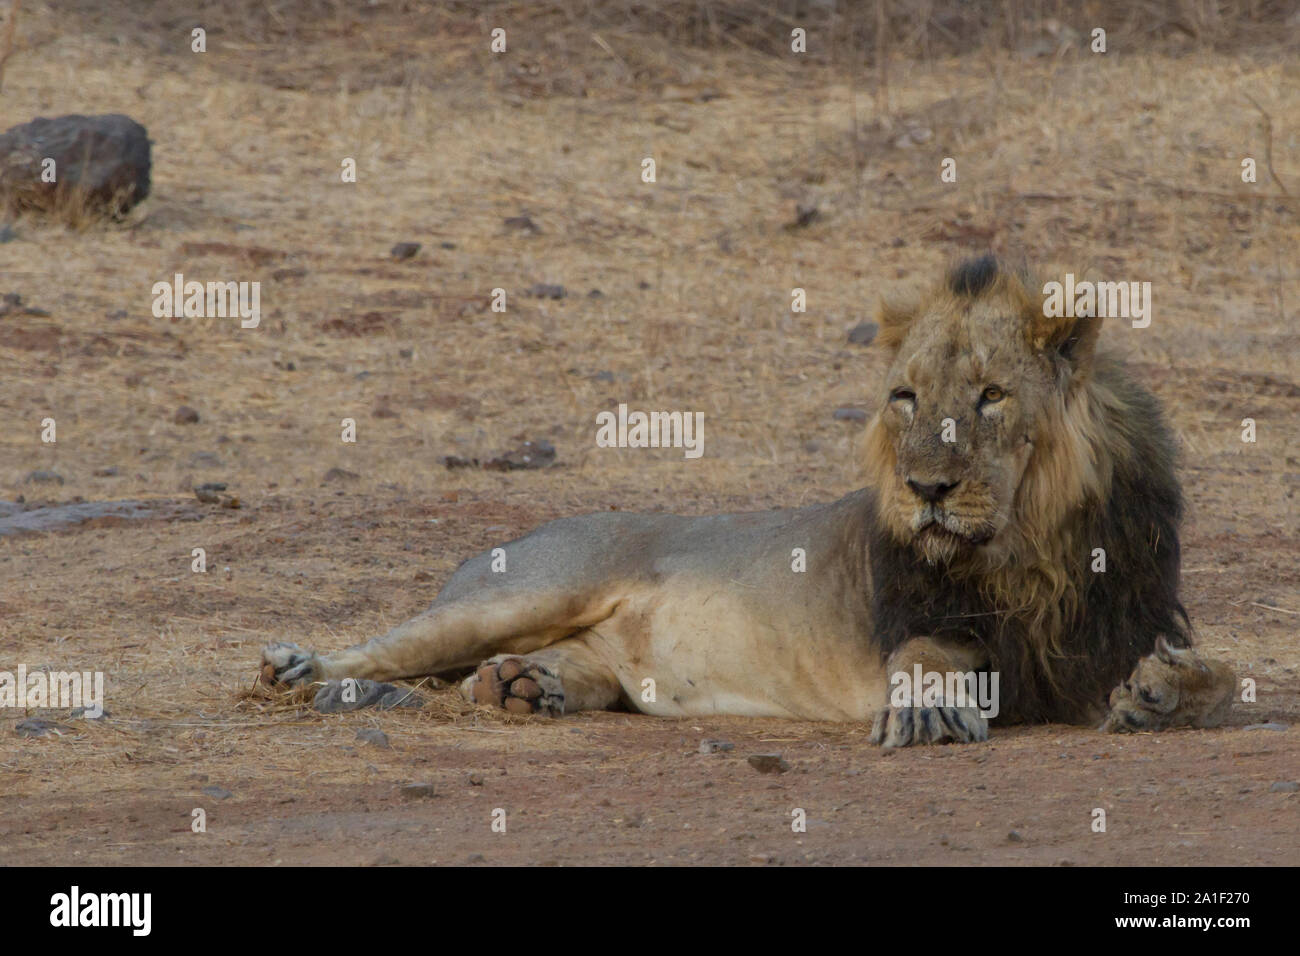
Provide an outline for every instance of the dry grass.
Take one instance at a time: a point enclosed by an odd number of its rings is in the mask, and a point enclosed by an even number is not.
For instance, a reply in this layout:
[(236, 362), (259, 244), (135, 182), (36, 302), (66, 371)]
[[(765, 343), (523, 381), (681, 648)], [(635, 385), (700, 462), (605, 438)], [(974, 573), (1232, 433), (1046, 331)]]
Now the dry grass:
[[(90, 788), (105, 770), (170, 787), (198, 760), (215, 775), (265, 763), (305, 773), (313, 741), (345, 740), (374, 717), (309, 715), (301, 699), (248, 694), (261, 642), (285, 637), (331, 650), (388, 628), (424, 606), (459, 559), (550, 516), (598, 508), (706, 510), (794, 505), (830, 498), (853, 488), (856, 428), (830, 419), (836, 406), (875, 407), (883, 358), (844, 341), (890, 283), (932, 273), (954, 256), (988, 247), (1045, 261), (1091, 262), (1112, 276), (1154, 283), (1155, 322), (1140, 332), (1115, 323), (1105, 333), (1163, 398), (1187, 450), (1188, 568), (1189, 602), (1208, 648), (1277, 687), (1300, 665), (1293, 620), (1258, 605), (1297, 609), (1297, 274), (1300, 87), (1294, 57), (1277, 45), (1220, 53), (1252, 26), (1195, 3), (1131, 33), (1147, 4), (1110, 29), (1110, 55), (1019, 56), (992, 42), (956, 58), (934, 36), (901, 42), (890, 68), (888, 114), (856, 70), (837, 59), (798, 61), (730, 40), (721, 5), (659, 7), (698, 47), (650, 36), (649, 6), (605, 4), (571, 15), (564, 6), (438, 5), (424, 19), (397, 6), (322, 5), (319, 17), (266, 6), (262, 34), (212, 28), (206, 56), (189, 54), (179, 16), (150, 25), (125, 5), (84, 12), (84, 29), (70, 31), (52, 6), (26, 5), (4, 92), (5, 117), (125, 111), (147, 126), (154, 141), (153, 193), (127, 224), (72, 232), (24, 218), (0, 252), (4, 288), (53, 315), (0, 320), (0, 479), (10, 496), (50, 494), (22, 483), (32, 468), (62, 473), (58, 498), (182, 498), (197, 481), (228, 480), (245, 507), (189, 521), (0, 540), (0, 660), (106, 670), (113, 721), (80, 729), (85, 746), (31, 747), (0, 736), (0, 762), (23, 795)], [(705, 457), (594, 448), (595, 414), (618, 404), (705, 412)], [(194, 278), (262, 281), (262, 328), (242, 331), (235, 320), (155, 320), (150, 287), (178, 271)], [(476, 727), (503, 748), (520, 746), (520, 728), (439, 695), (423, 712), (385, 716), (386, 723), (452, 742)], [(436, 459), (511, 448), (520, 436), (554, 441), (560, 465), (543, 473), (446, 472)], [(563, 729), (530, 723), (527, 746), (579, 747)], [(512, 36), (508, 57), (487, 54), (487, 30), (502, 17)], [(562, 283), (570, 294), (557, 302), (523, 294), (534, 282)], [(392, 263), (387, 250), (401, 239), (425, 244), (413, 261)], [(821, 210), (808, 228), (787, 229), (800, 205)], [(354, 484), (323, 484), (333, 465), (361, 474)], [(1260, 444), (1242, 446), (1240, 420), (1259, 420)], [(341, 418), (357, 419), (359, 444), (339, 444)], [(1260, 183), (1239, 181), (1244, 155), (1259, 159)], [(941, 157), (957, 158), (958, 184), (939, 182)], [(194, 546), (208, 549), (209, 574), (189, 573)], [(57, 418), (58, 444), (40, 444), (39, 421)], [(534, 236), (502, 224), (525, 213), (541, 228)], [(358, 160), (358, 184), (338, 181), (343, 157)], [(506, 315), (486, 309), (495, 287), (510, 294)], [(642, 157), (657, 159), (658, 183), (639, 182)], [(198, 425), (171, 422), (182, 403), (201, 411)], [(790, 313), (793, 287), (808, 289), (809, 312)], [(285, 756), (285, 741), (303, 740), (302, 757)]]

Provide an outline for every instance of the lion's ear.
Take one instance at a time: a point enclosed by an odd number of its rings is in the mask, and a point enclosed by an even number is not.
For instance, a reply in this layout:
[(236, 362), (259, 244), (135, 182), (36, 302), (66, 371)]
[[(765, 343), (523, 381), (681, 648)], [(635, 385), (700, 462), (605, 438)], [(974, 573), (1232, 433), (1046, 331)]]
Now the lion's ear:
[(1084, 370), (1091, 367), (1101, 328), (1102, 318), (1097, 316), (1089, 316), (1070, 319), (1057, 331), (1050, 344), (1057, 356), (1068, 364), (1076, 371)]
[[(1075, 376), (1090, 371), (1100, 333), (1102, 320), (1097, 316), (1076, 316), (1059, 314), (1064, 310), (1064, 300), (1058, 297), (1063, 293), (1058, 277), (1053, 283), (1042, 285), (1042, 294), (1031, 298), (1030, 334), (1034, 345), (1067, 368)], [(1058, 266), (1043, 271), (1042, 275), (1056, 277), (1070, 274), (1082, 276), (1088, 271), (1086, 266)], [(1048, 294), (1051, 285), (1056, 286), (1055, 299)]]
[(910, 289), (905, 292), (882, 298), (877, 310), (876, 319), (879, 329), (876, 341), (883, 347), (892, 351), (899, 347), (920, 310), (920, 297), (916, 289)]

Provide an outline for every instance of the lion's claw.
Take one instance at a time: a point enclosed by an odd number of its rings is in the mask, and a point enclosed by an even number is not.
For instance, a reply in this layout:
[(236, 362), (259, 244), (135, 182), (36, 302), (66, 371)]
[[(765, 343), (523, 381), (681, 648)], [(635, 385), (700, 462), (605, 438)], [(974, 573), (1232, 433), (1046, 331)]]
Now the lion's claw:
[(886, 747), (899, 747), (920, 744), (951, 742), (981, 742), (988, 739), (988, 721), (976, 707), (887, 707), (878, 712), (874, 720), (870, 736), (872, 743)]

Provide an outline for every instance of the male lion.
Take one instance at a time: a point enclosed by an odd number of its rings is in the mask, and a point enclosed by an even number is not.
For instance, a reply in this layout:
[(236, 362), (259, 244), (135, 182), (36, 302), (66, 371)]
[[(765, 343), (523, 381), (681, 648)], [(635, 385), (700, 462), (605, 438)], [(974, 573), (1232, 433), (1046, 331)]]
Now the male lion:
[[(1174, 446), (1154, 398), (1126, 376), (1118, 360), (1096, 352), (1100, 318), (1047, 318), (1028, 281), (986, 257), (963, 264), (913, 302), (881, 305), (879, 342), (893, 353), (884, 402), (866, 435), (867, 487), (836, 502), (798, 509), (715, 516), (599, 513), (557, 520), (505, 546), (504, 572), (485, 553), (462, 564), (427, 611), (370, 642), (322, 657), (285, 642), (263, 650), (263, 673), (274, 682), (300, 683), (348, 677), (387, 680), (477, 667), (460, 686), (465, 697), (517, 713), (559, 714), (619, 705), (663, 717), (723, 714), (873, 722), (872, 738), (885, 746), (987, 739), (986, 714), (971, 699), (890, 694), (892, 675), (997, 673), (1000, 720), (1096, 722), (1106, 710), (1107, 693), (1160, 644), (1162, 694), (1152, 702), (1121, 683), (1107, 729), (1132, 730), (1221, 721), (1233, 682), (1225, 668), (1173, 668), (1173, 651), (1192, 663), (1187, 617), (1177, 597), (1181, 497), (1173, 470)], [(1194, 693), (1178, 696), (1179, 680), (1190, 674), (1199, 682)]]

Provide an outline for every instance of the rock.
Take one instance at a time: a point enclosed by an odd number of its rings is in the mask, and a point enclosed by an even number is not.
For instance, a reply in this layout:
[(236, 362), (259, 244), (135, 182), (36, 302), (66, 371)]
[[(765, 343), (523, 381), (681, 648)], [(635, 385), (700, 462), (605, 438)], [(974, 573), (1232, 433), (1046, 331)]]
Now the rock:
[(484, 782), (484, 777), (482, 773), (472, 772), (468, 776), (468, 780), (471, 786), (483, 786)]
[(202, 788), (201, 792), (205, 795), (218, 799), (227, 799), (233, 796), (232, 792), (226, 788), (216, 785), (211, 785)]
[(843, 421), (862, 422), (867, 420), (867, 413), (862, 409), (847, 407), (842, 407), (836, 409), (833, 413), (833, 420)]
[(101, 710), (97, 715), (89, 713), (87, 707), (78, 707), (72, 709), (69, 713), (69, 719), (81, 719), (94, 720), (108, 718), (113, 715), (107, 710)]
[(529, 216), (525, 215), (509, 217), (504, 219), (504, 225), (508, 229), (524, 232), (530, 235), (540, 234), (541, 230)]
[[(0, 134), (0, 206), (12, 213), (26, 210), (49, 213), (72, 204), (92, 213), (118, 218), (147, 196), (150, 190), (151, 155), (147, 129), (123, 114), (91, 116), (69, 115), (53, 118), (38, 118)], [(42, 162), (48, 158), (55, 160), (56, 182), (41, 182)]]
[(1290, 793), (1300, 791), (1300, 783), (1292, 781), (1279, 781), (1273, 783), (1270, 787), (1270, 792), (1277, 793)]
[(16, 733), (20, 736), (31, 738), (42, 737), (52, 733), (59, 736), (71, 732), (71, 728), (43, 718), (29, 718), (21, 721), (14, 728)]
[(360, 478), (359, 474), (348, 470), (337, 467), (333, 467), (325, 473), (322, 480), (326, 483), (330, 483), (338, 481), (354, 481)]
[(785, 229), (790, 230), (805, 228), (818, 220), (822, 216), (816, 204), (796, 204), (795, 217), (793, 222), (786, 224)]
[(192, 407), (183, 405), (176, 410), (173, 416), (173, 422), (177, 424), (193, 424), (200, 422), (200, 417), (198, 411)]
[(118, 475), (120, 470), (115, 466), (111, 466), (95, 469), (93, 473), (93, 477), (113, 477)]
[(1275, 722), (1246, 725), (1242, 730), (1251, 731), (1260, 730), (1281, 732), (1287, 730), (1287, 725)]
[(484, 469), (501, 471), (544, 468), (552, 464), (556, 457), (556, 448), (544, 438), (536, 441), (524, 441), (517, 449), (503, 453), (482, 464)]
[(544, 468), (554, 463), (557, 451), (550, 442), (540, 438), (537, 442), (525, 441), (515, 450), (503, 452), (492, 458), (482, 462), (478, 459), (451, 455), (441, 456), (439, 460), (447, 469), (468, 468), (480, 468), (501, 471)]
[(734, 750), (734, 744), (729, 741), (718, 739), (706, 739), (701, 741), (699, 748), (699, 753), (704, 754), (710, 754), (722, 752), (728, 752)]
[(537, 298), (548, 298), (557, 300), (563, 298), (568, 294), (562, 285), (541, 283), (536, 283), (527, 290), (527, 295)]
[(867, 321), (860, 323), (848, 332), (848, 342), (852, 344), (863, 345), (869, 345), (873, 341), (880, 329), (876, 323)]
[(425, 799), (432, 798), (436, 796), (434, 785), (426, 782), (417, 782), (403, 785), (400, 789), (401, 796), (406, 800)]
[(473, 853), (467, 856), (466, 861), (467, 864), (480, 863), (485, 862), (485, 858), (483, 854), (479, 853)]
[(397, 708), (418, 708), (425, 704), (424, 698), (410, 690), (388, 683), (382, 683), (365, 679), (351, 680), (352, 687), (349, 692), (343, 680), (328, 680), (312, 701), (313, 708), (322, 713), (346, 712), (374, 706), (381, 710)]
[(421, 248), (421, 244), (417, 242), (400, 242), (392, 247), (390, 253), (395, 260), (400, 261), (408, 260), (415, 256)]
[(376, 728), (364, 728), (357, 731), (355, 739), (361, 743), (378, 747), (385, 749), (391, 749), (391, 745), (389, 739), (384, 732)]
[(43, 470), (33, 470), (26, 475), (24, 482), (30, 484), (53, 484), (64, 485), (64, 479), (61, 475), (53, 471)]
[(5, 293), (0, 299), (0, 318), (12, 315), (27, 315), (35, 317), (46, 317), (50, 316), (50, 311), (24, 305), (20, 293)]
[(748, 756), (747, 760), (751, 767), (761, 773), (785, 773), (791, 768), (788, 763), (780, 754), (756, 754)]
[(1008, 842), (1020, 843), (1025, 841), (1023, 837), (1017, 830), (1010, 830), (1007, 836)]

